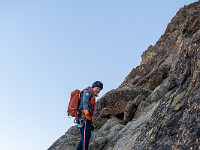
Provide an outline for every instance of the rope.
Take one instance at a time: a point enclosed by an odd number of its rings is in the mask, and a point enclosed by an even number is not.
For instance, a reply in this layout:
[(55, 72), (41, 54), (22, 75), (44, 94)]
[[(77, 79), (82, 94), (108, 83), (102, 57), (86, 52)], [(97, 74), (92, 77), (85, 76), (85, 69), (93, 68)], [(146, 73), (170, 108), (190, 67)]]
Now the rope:
[(85, 150), (85, 135), (86, 125), (86, 121), (85, 121), (84, 134), (84, 139), (83, 150)]

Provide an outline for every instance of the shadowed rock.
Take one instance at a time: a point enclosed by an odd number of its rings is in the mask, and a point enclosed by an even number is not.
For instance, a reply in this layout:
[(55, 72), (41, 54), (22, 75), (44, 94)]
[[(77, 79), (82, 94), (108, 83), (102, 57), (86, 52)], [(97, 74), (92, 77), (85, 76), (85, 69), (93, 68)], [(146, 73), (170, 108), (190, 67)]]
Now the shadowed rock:
[(139, 104), (143, 101), (145, 100), (145, 96), (141, 95), (138, 95), (133, 101), (129, 101), (125, 109), (124, 114), (124, 120), (125, 124), (129, 121), (131, 121), (135, 115), (135, 113)]

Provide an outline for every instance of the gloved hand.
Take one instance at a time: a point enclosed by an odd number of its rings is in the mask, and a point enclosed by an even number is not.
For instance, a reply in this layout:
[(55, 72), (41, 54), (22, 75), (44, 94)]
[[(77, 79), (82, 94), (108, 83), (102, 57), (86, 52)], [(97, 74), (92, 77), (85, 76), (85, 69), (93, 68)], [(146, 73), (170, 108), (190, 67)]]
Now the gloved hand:
[(84, 113), (87, 120), (91, 121), (91, 119), (90, 114), (88, 110), (83, 110)]

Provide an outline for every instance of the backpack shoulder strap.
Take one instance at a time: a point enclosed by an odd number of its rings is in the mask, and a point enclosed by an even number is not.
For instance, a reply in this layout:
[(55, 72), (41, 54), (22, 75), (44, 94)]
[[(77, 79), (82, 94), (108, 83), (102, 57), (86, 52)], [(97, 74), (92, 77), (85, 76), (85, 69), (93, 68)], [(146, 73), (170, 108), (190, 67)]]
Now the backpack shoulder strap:
[(94, 96), (95, 98), (95, 95), (92, 89), (91, 88), (87, 88), (87, 90), (89, 90), (93, 98)]

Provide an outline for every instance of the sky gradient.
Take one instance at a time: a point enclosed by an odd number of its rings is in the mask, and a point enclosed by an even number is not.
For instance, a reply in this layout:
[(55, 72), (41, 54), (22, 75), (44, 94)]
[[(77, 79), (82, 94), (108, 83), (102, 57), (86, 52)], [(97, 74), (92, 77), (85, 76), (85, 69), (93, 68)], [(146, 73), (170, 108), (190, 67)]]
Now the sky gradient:
[(132, 69), (140, 64), (142, 54), (150, 45), (154, 45), (164, 32), (168, 24), (180, 8), (195, 1), (196, 0), (156, 0), (152, 1), (146, 0), (141, 1), (137, 0), (103, 0), (99, 1), (79, 0), (26, 0), (11, 1), (0, 1), (0, 104), (0, 150), (44, 150), (50, 147), (54, 141), (64, 134), (70, 126), (74, 125), (73, 118), (67, 117), (67, 107), (70, 96), (70, 92), (76, 89), (83, 89), (88, 86), (91, 86), (94, 81), (99, 80), (104, 83), (104, 88), (100, 95), (100, 97), (112, 89), (117, 88)]

